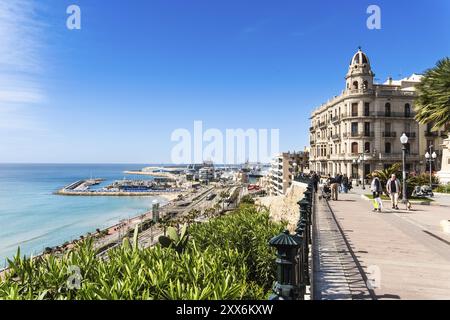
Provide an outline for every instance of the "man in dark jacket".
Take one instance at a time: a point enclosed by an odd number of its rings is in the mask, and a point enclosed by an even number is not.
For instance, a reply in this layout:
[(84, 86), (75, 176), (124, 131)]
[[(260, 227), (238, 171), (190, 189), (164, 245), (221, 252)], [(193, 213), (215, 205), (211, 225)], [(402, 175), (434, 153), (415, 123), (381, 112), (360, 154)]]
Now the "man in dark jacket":
[(318, 186), (319, 178), (316, 172), (313, 172), (312, 177), (311, 176), (315, 192), (319, 191), (318, 190)]
[(348, 190), (349, 180), (346, 174), (344, 174), (342, 180), (342, 188), (344, 193), (348, 193)]

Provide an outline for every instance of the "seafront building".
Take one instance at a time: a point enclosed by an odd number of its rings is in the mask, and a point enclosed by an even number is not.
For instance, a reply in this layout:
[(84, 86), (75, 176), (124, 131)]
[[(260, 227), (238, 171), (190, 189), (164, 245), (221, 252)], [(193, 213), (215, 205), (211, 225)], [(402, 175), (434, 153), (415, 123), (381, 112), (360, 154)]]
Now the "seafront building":
[(359, 49), (352, 58), (345, 79), (345, 88), (340, 95), (335, 97), (313, 111), (311, 116), (310, 139), (311, 150), (310, 157), (310, 169), (323, 175), (340, 173), (345, 174), (354, 179), (360, 179), (374, 170), (386, 168), (395, 163), (402, 162), (402, 146), (400, 142), (400, 137), (404, 132), (408, 137), (406, 170), (418, 172), (423, 171), (426, 163), (425, 159), (426, 145), (432, 143), (438, 151), (440, 147), (438, 139), (439, 133), (433, 133), (425, 128), (420, 127), (415, 120), (414, 103), (416, 96), (415, 86), (420, 82), (422, 75), (414, 74), (409, 77), (396, 81), (390, 78), (383, 84), (374, 84), (374, 76), (368, 56)]
[(276, 156), (272, 161), (268, 176), (269, 190), (269, 195), (284, 195), (288, 189), (292, 184), (293, 179), (295, 175), (301, 172), (304, 172), (308, 165), (308, 156), (309, 156), (307, 152), (285, 152)]

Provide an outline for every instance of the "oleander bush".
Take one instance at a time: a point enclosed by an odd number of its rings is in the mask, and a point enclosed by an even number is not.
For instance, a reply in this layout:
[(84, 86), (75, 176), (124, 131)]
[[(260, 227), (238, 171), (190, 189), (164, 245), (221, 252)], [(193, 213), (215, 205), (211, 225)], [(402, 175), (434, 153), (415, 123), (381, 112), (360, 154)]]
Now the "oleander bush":
[[(267, 241), (283, 229), (283, 225), (270, 221), (268, 212), (259, 210), (252, 206), (246, 205), (229, 215), (214, 219), (209, 222), (191, 226), (188, 244), (181, 253), (171, 246), (164, 248), (160, 246), (143, 249), (137, 246), (137, 228), (132, 241), (124, 239), (122, 246), (109, 250), (107, 257), (98, 258), (91, 239), (82, 240), (73, 248), (59, 256), (46, 255), (32, 259), (21, 257), (19, 249), (16, 256), (9, 261), (10, 268), (0, 281), (0, 299), (69, 299), (114, 299), (128, 300), (135, 299), (177, 299), (188, 300), (211, 299), (265, 299), (275, 276), (274, 251), (267, 246)], [(71, 286), (79, 279), (79, 286)], [(79, 276), (73, 270), (80, 272)]]

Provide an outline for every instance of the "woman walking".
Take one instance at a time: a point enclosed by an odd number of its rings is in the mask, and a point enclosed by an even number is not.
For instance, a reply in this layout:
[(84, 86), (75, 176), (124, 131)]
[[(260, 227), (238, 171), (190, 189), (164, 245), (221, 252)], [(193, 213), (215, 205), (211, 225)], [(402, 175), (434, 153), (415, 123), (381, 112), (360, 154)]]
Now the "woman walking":
[(373, 194), (373, 203), (374, 207), (373, 211), (376, 212), (381, 212), (382, 210), (382, 200), (381, 202), (382, 186), (380, 180), (375, 172), (373, 175), (373, 179), (371, 185), (371, 190)]

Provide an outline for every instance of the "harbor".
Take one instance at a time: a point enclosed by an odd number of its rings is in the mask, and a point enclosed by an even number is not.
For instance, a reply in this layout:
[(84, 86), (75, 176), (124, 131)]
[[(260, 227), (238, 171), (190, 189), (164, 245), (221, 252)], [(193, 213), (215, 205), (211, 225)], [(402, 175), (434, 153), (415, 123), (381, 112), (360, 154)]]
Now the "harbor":
[(152, 180), (131, 180), (127, 179), (114, 181), (114, 182), (98, 189), (92, 188), (102, 183), (105, 179), (97, 179), (79, 180), (68, 185), (54, 193), (58, 195), (71, 196), (154, 196), (167, 194), (184, 192), (185, 190), (176, 186), (176, 182), (170, 179), (160, 178), (156, 178)]

